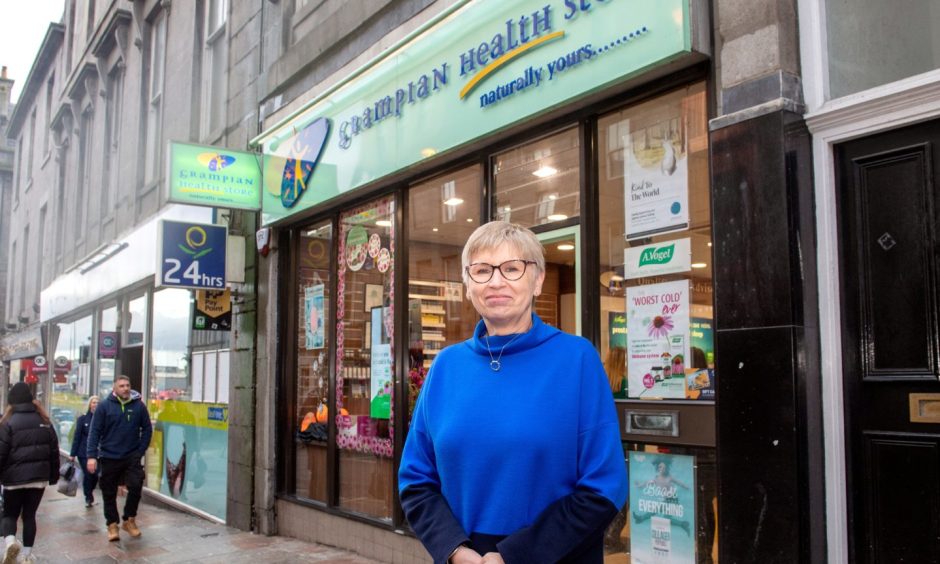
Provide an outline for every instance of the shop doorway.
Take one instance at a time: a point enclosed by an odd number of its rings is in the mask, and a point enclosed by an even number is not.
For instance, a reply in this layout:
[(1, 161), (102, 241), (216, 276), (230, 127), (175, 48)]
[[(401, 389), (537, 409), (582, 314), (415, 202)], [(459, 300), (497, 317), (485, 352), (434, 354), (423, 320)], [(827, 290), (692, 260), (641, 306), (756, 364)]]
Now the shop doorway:
[(137, 390), (144, 394), (143, 384), (143, 347), (140, 346), (122, 348), (120, 352), (120, 373), (129, 377), (132, 390)]
[(843, 374), (844, 385), (849, 545), (853, 562), (940, 562), (940, 399), (940, 328), (940, 282), (940, 221), (937, 216), (940, 199), (940, 122), (933, 121), (837, 145), (836, 160), (840, 240)]
[(536, 235), (544, 247), (546, 263), (546, 276), (541, 295), (536, 298), (534, 310), (545, 323), (570, 334), (581, 335), (581, 313), (580, 309), (581, 287), (581, 276), (578, 260), (580, 253), (580, 231), (577, 225)]

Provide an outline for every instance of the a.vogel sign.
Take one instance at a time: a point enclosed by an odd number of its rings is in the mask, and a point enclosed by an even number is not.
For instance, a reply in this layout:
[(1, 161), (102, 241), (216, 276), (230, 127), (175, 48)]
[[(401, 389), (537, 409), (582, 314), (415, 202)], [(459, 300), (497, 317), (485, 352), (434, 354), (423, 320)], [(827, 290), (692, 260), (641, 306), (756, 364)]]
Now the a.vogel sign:
[(691, 268), (691, 238), (685, 238), (677, 240), (636, 247), (628, 247), (624, 253), (625, 279), (631, 279), (673, 273), (689, 272)]
[[(457, 147), (642, 72), (692, 53), (689, 0), (663, 0), (655, 2), (633, 2), (626, 0), (479, 0), (470, 2), (336, 90), (325, 96), (289, 122), (278, 124), (253, 142), (262, 145), (265, 156), (263, 171), (262, 220), (267, 225), (434, 155)], [(284, 199), (285, 190), (298, 197)]]

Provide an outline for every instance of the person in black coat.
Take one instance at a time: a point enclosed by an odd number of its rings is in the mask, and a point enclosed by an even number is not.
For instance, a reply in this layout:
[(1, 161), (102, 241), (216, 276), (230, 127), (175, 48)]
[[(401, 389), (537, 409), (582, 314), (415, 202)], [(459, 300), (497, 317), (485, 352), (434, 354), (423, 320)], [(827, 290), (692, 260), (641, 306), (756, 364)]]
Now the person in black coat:
[[(92, 396), (88, 401), (86, 413), (77, 419), (70, 454), (70, 460), (74, 461), (78, 457), (81, 469), (87, 469), (87, 442), (89, 429), (99, 402), (98, 396)], [(83, 475), (83, 491), (87, 509), (95, 505), (94, 491), (98, 483), (98, 473), (85, 471)]]
[[(13, 385), (8, 395), (8, 405), (0, 422), (0, 481), (4, 489), (4, 502), (0, 530), (6, 542), (3, 558), (3, 564), (15, 562), (21, 551), (26, 562), (34, 561), (31, 552), (36, 536), (36, 513), (47, 484), (56, 484), (58, 477), (59, 453), (57, 436), (47, 415), (39, 402), (34, 401), (28, 385), (20, 382)], [(23, 541), (21, 546), (16, 538), (17, 521), (20, 517), (23, 521)]]

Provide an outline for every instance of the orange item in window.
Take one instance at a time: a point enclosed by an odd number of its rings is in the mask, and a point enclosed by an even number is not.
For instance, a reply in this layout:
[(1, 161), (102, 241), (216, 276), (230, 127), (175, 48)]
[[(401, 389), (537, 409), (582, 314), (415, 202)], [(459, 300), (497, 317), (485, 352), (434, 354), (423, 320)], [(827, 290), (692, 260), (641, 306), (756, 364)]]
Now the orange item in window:
[[(329, 413), (328, 409), (325, 404), (321, 404), (317, 409), (316, 418), (317, 422), (322, 423), (326, 423), (329, 417)], [(341, 415), (348, 415), (348, 412), (344, 407), (341, 411)]]
[(317, 418), (314, 412), (307, 412), (304, 417), (301, 424), (301, 432), (307, 431), (308, 426), (315, 422)]

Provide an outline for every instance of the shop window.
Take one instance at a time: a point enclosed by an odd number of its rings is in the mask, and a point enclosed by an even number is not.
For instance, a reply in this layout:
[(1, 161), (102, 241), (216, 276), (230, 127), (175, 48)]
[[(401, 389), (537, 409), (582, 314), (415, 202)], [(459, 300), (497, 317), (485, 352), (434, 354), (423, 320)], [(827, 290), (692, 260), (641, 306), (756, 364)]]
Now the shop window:
[(385, 519), (391, 519), (393, 501), (394, 377), (394, 306), (395, 200), (390, 195), (341, 214), (338, 252), (341, 262), (337, 271), (336, 411), (337, 443), (339, 450), (339, 505), (345, 509)]
[(413, 185), (409, 191), (408, 223), (409, 231), (408, 260), (409, 264), (408, 313), (409, 373), (408, 422), (418, 394), (433, 360), (444, 347), (470, 338), (479, 317), (467, 298), (462, 280), (461, 259), (464, 244), (480, 222), (480, 199), (482, 191), (482, 167), (474, 166)]
[(153, 293), (151, 360), (149, 367), (148, 408), (155, 428), (146, 457), (147, 487), (220, 518), (225, 518), (227, 492), (228, 424), (227, 390), (228, 386), (228, 331), (194, 330), (195, 291), (169, 288)]
[(92, 330), (92, 316), (87, 316), (69, 323), (56, 324), (55, 328), (58, 332), (56, 347), (56, 358), (59, 362), (53, 362), (52, 393), (50, 415), (59, 438), (60, 446), (63, 450), (69, 450), (75, 431), (74, 426), (77, 418), (86, 412), (88, 400), (94, 389), (91, 370)]
[[(935, 39), (940, 33), (940, 6), (937, 2), (923, 1), (892, 3), (879, 0), (826, 0), (826, 11), (829, 90), (830, 98), (836, 98), (940, 68), (940, 50)], [(873, 37), (890, 38), (890, 41), (872, 41)]]
[(573, 128), (498, 154), (493, 159), (495, 183), (495, 215), (499, 219), (531, 227), (567, 220), (580, 214), (580, 156), (578, 128)]
[[(102, 311), (95, 342), (97, 358), (97, 393), (100, 398), (106, 398), (113, 388), (116, 360), (119, 349), (119, 342), (117, 330), (117, 307), (109, 307)], [(132, 384), (132, 388), (141, 392), (139, 382), (136, 386)]]
[(294, 417), (290, 430), (295, 446), (295, 495), (327, 503), (327, 451), (329, 408), (328, 396), (330, 372), (329, 346), (332, 333), (328, 324), (332, 300), (331, 285), (331, 252), (333, 235), (331, 222), (324, 222), (300, 230), (297, 264), (297, 293), (295, 299), (297, 323), (296, 346), (297, 354), (295, 370), (297, 374)]
[[(601, 350), (614, 398), (688, 402), (715, 401), (711, 227), (706, 93), (704, 83), (699, 83), (601, 117), (598, 124), (599, 239), (600, 279), (590, 283), (601, 284)], [(714, 540), (714, 450), (626, 443), (631, 487), (627, 506), (607, 533), (607, 550), (612, 559), (629, 552), (639, 559), (665, 558), (677, 562), (710, 562)], [(672, 539), (671, 548), (662, 542), (656, 548), (656, 539)], [(668, 507), (670, 514), (642, 509)], [(659, 503), (636, 505), (646, 498)], [(672, 518), (682, 512), (686, 518)]]

